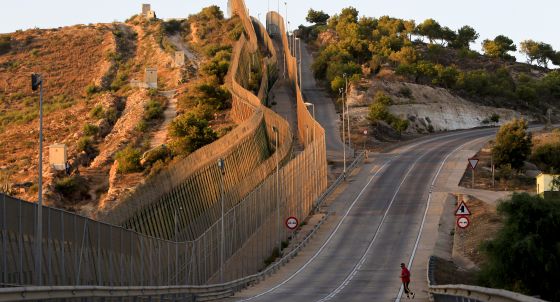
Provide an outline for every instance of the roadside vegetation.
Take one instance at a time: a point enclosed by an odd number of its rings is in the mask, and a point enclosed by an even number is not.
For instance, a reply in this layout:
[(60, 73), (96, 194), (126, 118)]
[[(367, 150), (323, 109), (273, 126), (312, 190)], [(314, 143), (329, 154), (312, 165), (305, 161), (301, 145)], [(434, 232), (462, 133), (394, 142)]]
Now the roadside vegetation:
[(506, 289), (532, 296), (537, 296), (548, 301), (560, 301), (560, 289), (556, 284), (557, 274), (560, 269), (560, 253), (558, 249), (560, 245), (560, 238), (558, 234), (560, 230), (560, 200), (548, 199), (523, 193), (524, 194), (514, 194), (510, 199), (498, 204), (498, 212), (502, 217), (504, 222), (503, 227), (499, 230), (495, 239), (483, 243), (482, 249), (487, 258), (482, 265), (479, 275), (479, 281), (482, 286)]
[[(383, 79), (395, 79), (408, 82), (445, 88), (466, 99), (480, 104), (530, 112), (544, 118), (547, 109), (556, 106), (560, 100), (560, 71), (547, 69), (551, 64), (560, 65), (560, 52), (555, 50), (547, 43), (530, 40), (520, 41), (519, 46), (507, 36), (501, 35), (483, 41), (483, 55), (470, 49), (470, 45), (479, 38), (479, 33), (469, 24), (455, 30), (443, 25), (431, 18), (420, 22), (384, 16), (379, 18), (359, 17), (359, 11), (352, 7), (346, 7), (333, 16), (312, 9), (308, 12), (307, 21), (314, 24), (308, 27), (300, 26), (298, 34), (318, 50), (312, 67), (315, 77), (324, 81), (334, 95), (344, 84), (344, 73), (355, 84), (361, 79), (373, 76)], [(528, 64), (516, 63), (511, 53), (518, 49), (526, 55)]]

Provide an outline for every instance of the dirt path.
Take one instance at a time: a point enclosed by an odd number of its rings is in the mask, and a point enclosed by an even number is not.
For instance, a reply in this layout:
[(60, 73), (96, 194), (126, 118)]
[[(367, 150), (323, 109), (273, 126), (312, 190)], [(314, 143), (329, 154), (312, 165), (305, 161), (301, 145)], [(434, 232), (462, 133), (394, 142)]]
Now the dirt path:
[(183, 51), (187, 57), (189, 61), (193, 63), (193, 64), (196, 68), (198, 71), (199, 65), (199, 59), (197, 55), (192, 51), (190, 49), (183, 41), (182, 37), (178, 34), (168, 36), (169, 41), (179, 50)]
[(163, 114), (164, 120), (158, 128), (159, 129), (155, 131), (151, 134), (150, 143), (150, 148), (154, 148), (166, 143), (167, 138), (168, 134), (168, 126), (171, 122), (177, 115), (177, 100), (175, 97), (176, 90), (172, 90), (170, 91), (164, 91), (160, 93), (168, 99), (168, 103), (166, 108)]

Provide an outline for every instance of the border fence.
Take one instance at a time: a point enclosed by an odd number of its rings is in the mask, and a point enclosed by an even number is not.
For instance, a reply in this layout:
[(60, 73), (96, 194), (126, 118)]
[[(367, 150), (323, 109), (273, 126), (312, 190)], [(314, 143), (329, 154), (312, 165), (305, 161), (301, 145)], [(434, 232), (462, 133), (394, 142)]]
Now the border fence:
[[(37, 205), (0, 194), (1, 237), (0, 276), (2, 286), (33, 286), (37, 273), (34, 267), (34, 257), (43, 257), (41, 272), (44, 285), (97, 286), (121, 287), (128, 286), (166, 286), (173, 285), (192, 286), (234, 280), (255, 274), (265, 266), (264, 262), (290, 236), (284, 225), (284, 218), (295, 215), (301, 221), (309, 214), (318, 198), (327, 187), (327, 168), (324, 131), (306, 109), (297, 82), (297, 71), (294, 58), (290, 57), (289, 72), (297, 98), (298, 133), (305, 150), (292, 157), (292, 137), (288, 122), (264, 106), (267, 88), (261, 90), (258, 97), (246, 89), (238, 82), (254, 63), (258, 50), (268, 55), (263, 61), (263, 83), (270, 83), (278, 58), (270, 38), (261, 25), (249, 16), (242, 0), (230, 0), (230, 7), (241, 17), (248, 39), (243, 34), (234, 48), (227, 80), (233, 101), (232, 116), (242, 123), (222, 139), (201, 149), (143, 185), (123, 203), (98, 216), (98, 221), (54, 208), (43, 207), (43, 235), (41, 256), (34, 253)], [(220, 158), (224, 158), (226, 165), (225, 174), (221, 173), (215, 162)], [(226, 214), (221, 218), (221, 199), (226, 205)], [(254, 29), (254, 24), (258, 25), (258, 36)], [(223, 268), (223, 280), (219, 275)]]

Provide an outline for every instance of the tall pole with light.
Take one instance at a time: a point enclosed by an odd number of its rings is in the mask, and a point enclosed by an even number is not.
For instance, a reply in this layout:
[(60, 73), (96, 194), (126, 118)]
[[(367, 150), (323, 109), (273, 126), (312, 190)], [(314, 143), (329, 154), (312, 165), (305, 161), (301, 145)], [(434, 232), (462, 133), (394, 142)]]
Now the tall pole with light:
[(272, 125), (272, 129), (275, 134), (275, 148), (276, 170), (276, 194), (277, 216), (277, 229), (278, 247), (278, 251), (280, 254), (281, 250), (281, 244), (280, 229), (281, 225), (280, 216), (280, 199), (279, 194), (280, 196), (279, 183), (279, 162), (278, 153), (279, 133), (278, 128)]
[(225, 167), (224, 158), (219, 158), (217, 164), (219, 169), (221, 173), (221, 183), (220, 187), (221, 197), (221, 238), (220, 259), (220, 283), (224, 283), (224, 256), (225, 250), (224, 217), (224, 185)]
[[(175, 262), (177, 266), (179, 262), (179, 258), (178, 254), (179, 254), (178, 250), (179, 246), (178, 241), (178, 213), (176, 210), (174, 213), (174, 231), (175, 251)], [(178, 277), (179, 275), (177, 271), (176, 276), (177, 284), (178, 282)], [(178, 211), (182, 211), (182, 207), (179, 207)]]
[(35, 268), (36, 283), (37, 287), (42, 285), (42, 265), (41, 261), (42, 257), (42, 161), (43, 139), (43, 93), (42, 89), (43, 85), (43, 80), (41, 75), (34, 72), (31, 76), (32, 91), (36, 91), (38, 88), (40, 92), (39, 107), (39, 151), (38, 174), (38, 194), (37, 215), (36, 238)]
[[(315, 133), (316, 126), (315, 111), (314, 105), (313, 103), (305, 102), (305, 106), (307, 107), (311, 106), (312, 108), (312, 115), (315, 122), (313, 126), (313, 153), (314, 167), (317, 167), (316, 162), (316, 143), (317, 145), (316, 138), (316, 131)], [(316, 173), (317, 175), (317, 173), (316, 169), (313, 169), (314, 179), (313, 178), (313, 183), (316, 184), (317, 180)], [(317, 190), (314, 191), (317, 192)]]
[(348, 91), (348, 77), (346, 73), (343, 74), (345, 81), (345, 100), (346, 106), (347, 122), (348, 140), (348, 146), (351, 150), (351, 141), (350, 124), (350, 120), (348, 104), (348, 95), (347, 97)]
[(342, 107), (342, 130), (343, 150), (343, 178), (346, 179), (346, 153), (345, 134), (345, 125), (344, 98), (344, 92), (343, 88), (339, 88), (339, 92), (341, 97)]
[[(297, 61), (295, 62), (299, 64), (299, 85), (300, 89), (302, 89), (302, 71), (301, 67), (302, 61), (301, 44), (301, 38), (297, 37), (296, 38), (296, 45), (299, 49), (299, 60), (295, 60)], [(297, 46), (298, 45), (300, 46)]]

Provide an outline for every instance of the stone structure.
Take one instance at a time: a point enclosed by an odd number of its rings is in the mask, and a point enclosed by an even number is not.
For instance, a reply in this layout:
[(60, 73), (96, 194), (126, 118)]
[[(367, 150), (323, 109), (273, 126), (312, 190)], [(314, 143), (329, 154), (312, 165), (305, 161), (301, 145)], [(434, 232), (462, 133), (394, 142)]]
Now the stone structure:
[(184, 51), (175, 51), (174, 58), (174, 62), (175, 66), (180, 67), (184, 66), (185, 64), (185, 55)]
[(145, 71), (145, 81), (144, 81), (148, 89), (149, 88), (156, 88), (158, 87), (157, 82), (157, 68), (146, 68)]
[(53, 169), (58, 171), (62, 171), (65, 170), (67, 161), (67, 149), (65, 144), (58, 144), (54, 144), (49, 146), (49, 166)]
[(149, 4), (142, 4), (142, 11), (141, 15), (145, 18), (148, 19), (152, 19), (156, 18), (156, 15), (154, 11), (152, 10), (151, 9), (151, 5)]

